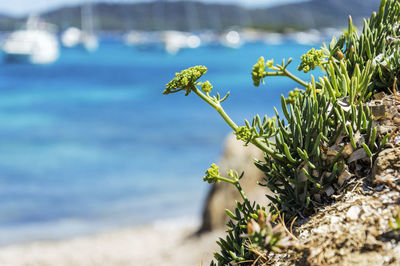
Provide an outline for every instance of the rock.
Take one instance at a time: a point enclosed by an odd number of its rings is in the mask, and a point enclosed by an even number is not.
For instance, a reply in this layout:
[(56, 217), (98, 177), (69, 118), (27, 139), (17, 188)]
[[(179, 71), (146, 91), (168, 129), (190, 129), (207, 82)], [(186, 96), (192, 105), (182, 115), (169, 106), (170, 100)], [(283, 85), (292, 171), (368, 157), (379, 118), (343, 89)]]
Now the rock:
[(348, 179), (350, 179), (352, 175), (351, 174), (348, 170), (344, 170), (340, 176), (338, 178), (338, 183), (341, 187)]
[(346, 161), (349, 163), (363, 159), (367, 157), (366, 153), (364, 149), (365, 148), (361, 148), (352, 153), (348, 160)]
[(373, 115), (374, 119), (378, 119), (383, 118), (386, 116), (386, 106), (382, 104), (380, 105), (378, 105), (370, 106), (371, 114)]
[(354, 151), (354, 149), (351, 143), (349, 143), (345, 145), (342, 153), (344, 158), (348, 158)]
[(383, 174), (387, 169), (400, 170), (400, 148), (389, 148), (391, 149), (386, 149), (379, 153), (379, 155), (376, 160), (374, 164), (373, 171), (373, 175), (374, 179), (377, 175)]
[(325, 194), (329, 197), (335, 193), (335, 191), (332, 186), (330, 186), (325, 190)]
[[(229, 135), (225, 142), (224, 152), (219, 164), (220, 169), (220, 173), (226, 173), (231, 169), (236, 170), (239, 174), (244, 171), (244, 176), (240, 182), (242, 187), (250, 201), (255, 201), (259, 204), (268, 204), (268, 200), (265, 195), (269, 192), (268, 189), (257, 184), (257, 181), (262, 181), (264, 174), (254, 164), (254, 158), (262, 160), (264, 156), (263, 152), (253, 145), (243, 146), (243, 141), (238, 141), (234, 135)], [(241, 200), (241, 197), (236, 188), (230, 184), (222, 183), (213, 184), (208, 194), (203, 211), (202, 219), (202, 223), (198, 233), (201, 233), (214, 230), (224, 228), (229, 218), (224, 210), (228, 209), (233, 211), (235, 207), (235, 200)]]
[(385, 98), (386, 96), (387, 95), (383, 92), (379, 92), (379, 93), (374, 94), (374, 99), (379, 100), (381, 100)]
[(398, 146), (400, 145), (400, 136), (399, 135), (395, 137), (393, 142), (394, 142), (395, 145)]
[(396, 190), (400, 191), (400, 148), (389, 148), (391, 149), (386, 149), (379, 153), (379, 155), (374, 164), (372, 172), (372, 180), (374, 184), (379, 185), (383, 185), (388, 186)]
[(361, 210), (358, 206), (353, 206), (351, 207), (350, 207), (346, 214), (346, 219), (349, 221), (356, 221), (359, 217)]

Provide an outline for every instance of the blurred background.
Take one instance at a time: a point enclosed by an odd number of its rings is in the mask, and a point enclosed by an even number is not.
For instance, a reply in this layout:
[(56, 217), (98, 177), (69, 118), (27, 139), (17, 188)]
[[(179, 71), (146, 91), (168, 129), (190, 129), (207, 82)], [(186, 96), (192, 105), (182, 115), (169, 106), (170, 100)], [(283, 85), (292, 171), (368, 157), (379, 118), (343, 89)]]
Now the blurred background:
[(13, 0), (0, 3), (0, 246), (44, 239), (58, 239), (76, 235), (89, 234), (121, 227), (149, 224), (165, 219), (198, 220), (209, 185), (202, 182), (202, 175), (212, 162), (218, 161), (224, 140), (230, 129), (214, 111), (194, 95), (162, 96), (165, 84), (184, 68), (199, 64), (208, 66), (208, 72), (204, 78), (213, 82), (214, 90), (223, 94), (231, 90), (231, 95), (225, 105), (226, 110), (239, 125), (256, 114), (274, 116), (273, 107), (279, 104), (280, 96), (297, 86), (288, 79), (272, 78), (266, 81), (266, 86), (253, 87), (250, 74), (252, 67), (259, 57), (273, 58), (278, 62), (284, 58), (293, 57), (294, 61), (289, 68), (295, 72), (302, 54), (341, 33), (346, 24), (348, 14), (352, 14), (355, 25), (362, 25), (362, 16), (368, 16), (379, 4), (378, 0), (271, 0), (237, 1), (233, 0), (153, 1)]

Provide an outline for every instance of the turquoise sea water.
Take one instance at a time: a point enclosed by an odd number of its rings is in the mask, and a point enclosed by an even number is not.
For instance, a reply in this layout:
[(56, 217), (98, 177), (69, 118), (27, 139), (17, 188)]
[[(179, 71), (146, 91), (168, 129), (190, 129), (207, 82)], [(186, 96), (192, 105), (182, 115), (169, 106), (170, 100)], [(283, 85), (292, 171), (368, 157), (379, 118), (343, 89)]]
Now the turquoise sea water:
[(238, 124), (256, 114), (274, 115), (273, 107), (279, 105), (280, 95), (294, 88), (296, 84), (287, 79), (273, 78), (266, 81), (267, 85), (256, 88), (252, 86), (250, 71), (260, 55), (279, 61), (284, 57), (292, 56), (295, 60), (290, 69), (294, 71), (299, 62), (298, 58), (311, 47), (288, 43), (277, 46), (262, 44), (248, 44), (237, 50), (220, 47), (203, 47), (193, 50), (185, 50), (174, 56), (158, 51), (140, 51), (116, 41), (104, 40), (96, 53), (86, 53), (79, 49), (63, 49), (59, 60), (55, 64), (44, 66), (0, 63), (0, 245), (33, 240), (58, 238), (76, 234), (95, 232), (117, 227), (152, 223), (161, 219), (181, 217), (199, 217), (204, 199), (209, 185), (201, 181), (203, 174), (212, 162), (218, 161), (224, 138), (231, 131), (216, 112), (194, 95), (161, 95), (165, 84), (172, 78), (174, 73), (190, 66), (200, 64), (206, 65), (209, 70), (204, 79), (208, 79), (221, 94), (230, 90), (231, 94), (225, 105), (225, 109)]

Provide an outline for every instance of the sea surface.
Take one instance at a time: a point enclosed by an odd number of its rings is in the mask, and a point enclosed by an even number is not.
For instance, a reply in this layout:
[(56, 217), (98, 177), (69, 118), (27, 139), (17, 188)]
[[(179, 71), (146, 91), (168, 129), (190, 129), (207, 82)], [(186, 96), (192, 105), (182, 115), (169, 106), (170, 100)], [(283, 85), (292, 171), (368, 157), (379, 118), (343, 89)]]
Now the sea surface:
[(210, 185), (202, 181), (203, 174), (210, 164), (218, 161), (225, 137), (231, 130), (213, 109), (194, 95), (162, 95), (166, 83), (174, 77), (174, 73), (191, 66), (202, 64), (209, 68), (203, 80), (210, 80), (214, 86), (215, 92), (225, 93), (231, 90), (231, 95), (223, 106), (237, 124), (244, 125), (243, 120), (252, 118), (256, 114), (274, 116), (273, 106), (279, 106), (281, 94), (286, 94), (297, 85), (290, 80), (274, 77), (266, 80), (266, 85), (257, 88), (252, 85), (251, 69), (259, 57), (274, 58), (276, 62), (281, 62), (282, 58), (294, 57), (294, 61), (289, 69), (295, 72), (301, 55), (312, 47), (287, 42), (280, 45), (247, 44), (238, 50), (215, 46), (182, 51), (175, 55), (170, 55), (161, 50), (139, 50), (114, 40), (103, 40), (95, 53), (88, 53), (78, 48), (70, 49), (63, 48), (59, 60), (52, 65), (29, 65), (0, 63), (0, 245), (44, 239), (55, 239), (107, 230), (123, 226), (150, 224), (167, 219), (200, 217), (205, 197)]

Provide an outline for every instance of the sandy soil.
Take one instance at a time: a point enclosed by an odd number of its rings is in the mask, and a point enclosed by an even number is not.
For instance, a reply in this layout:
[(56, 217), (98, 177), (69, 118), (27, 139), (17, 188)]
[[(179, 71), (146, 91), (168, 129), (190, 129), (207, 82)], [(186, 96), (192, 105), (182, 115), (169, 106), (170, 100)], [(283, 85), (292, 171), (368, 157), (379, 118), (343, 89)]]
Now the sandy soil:
[(62, 266), (66, 265), (71, 266), (80, 265), (84, 266), (105, 265), (109, 266), (118, 265), (118, 266), (139, 265), (145, 266), (150, 265), (173, 265), (177, 266), (182, 265), (209, 265), (212, 258), (212, 252), (216, 250), (217, 246), (215, 242), (219, 236), (223, 235), (223, 232), (215, 232), (203, 235), (199, 237), (192, 236), (198, 226), (192, 225), (153, 225), (145, 227), (126, 229), (110, 233), (104, 233), (99, 235), (82, 237), (59, 241), (45, 242), (39, 242), (5, 247), (0, 249), (0, 265), (10, 265), (17, 266), (22, 265), (39, 266), (55, 265)]

